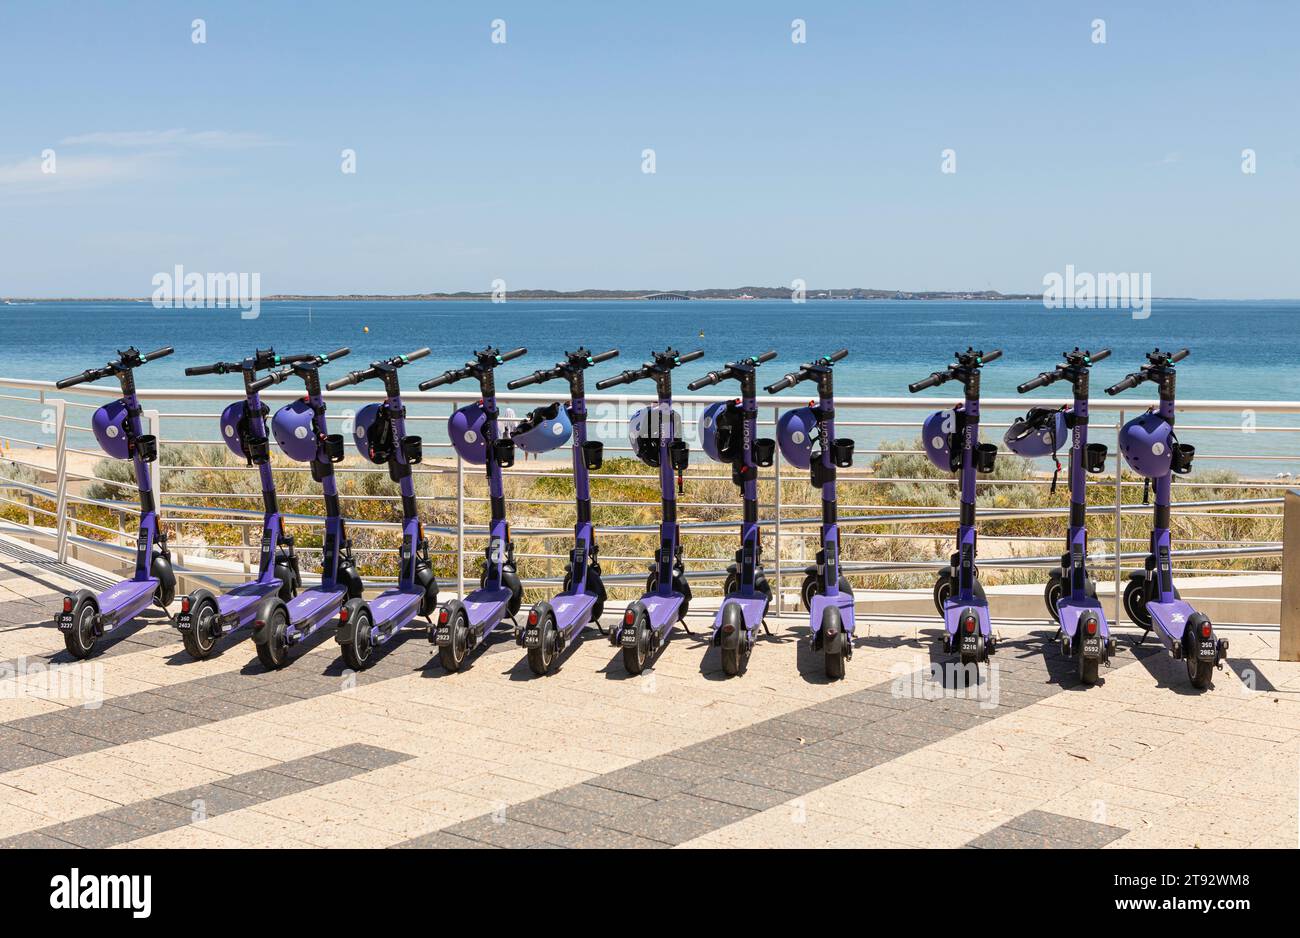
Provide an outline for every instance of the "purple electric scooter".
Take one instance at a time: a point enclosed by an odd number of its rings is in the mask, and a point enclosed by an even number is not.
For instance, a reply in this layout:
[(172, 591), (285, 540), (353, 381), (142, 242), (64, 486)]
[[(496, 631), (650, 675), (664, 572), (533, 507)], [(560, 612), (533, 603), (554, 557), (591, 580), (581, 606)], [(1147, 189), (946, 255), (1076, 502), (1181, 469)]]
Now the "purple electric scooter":
[(477, 380), (483, 398), (456, 411), (449, 420), (449, 436), (456, 451), (467, 463), (485, 466), (490, 498), (490, 524), (485, 566), (479, 587), (462, 599), (449, 600), (440, 608), (436, 627), (429, 632), (430, 641), (437, 644), (439, 659), (446, 672), (458, 672), (468, 655), (507, 617), (513, 622), (522, 601), (522, 585), (515, 568), (514, 551), (506, 518), (502, 469), (514, 464), (514, 444), (508, 437), (502, 438), (499, 431), (494, 372), (499, 365), (527, 354), (525, 347), (502, 353), (492, 346), (475, 353), (475, 358), (460, 369), (453, 369), (420, 384), (421, 392), (470, 378)]
[(1057, 634), (1064, 657), (1075, 657), (1080, 681), (1088, 686), (1097, 682), (1100, 664), (1108, 664), (1115, 649), (1093, 579), (1087, 568), (1086, 494), (1088, 473), (1099, 473), (1105, 468), (1107, 446), (1088, 442), (1090, 367), (1111, 355), (1109, 348), (1093, 353), (1077, 348), (1064, 354), (1064, 363), (1017, 387), (1020, 394), (1066, 380), (1072, 385), (1073, 403), (1069, 408), (1032, 408), (1025, 417), (1014, 422), (1003, 438), (1008, 449), (1026, 459), (1051, 455), (1059, 472), (1058, 447), (1070, 440), (1069, 466), (1070, 511), (1066, 553), (1061, 558), (1061, 566), (1052, 571), (1043, 596), (1050, 615), (1060, 624)]
[(219, 638), (228, 633), (251, 626), (261, 601), (274, 593), (287, 602), (295, 596), (301, 581), (293, 539), (286, 531), (280, 511), (271, 465), (267, 421), (268, 411), (255, 387), (259, 372), (313, 359), (313, 355), (281, 356), (267, 348), (240, 362), (223, 362), (186, 368), (186, 376), (243, 374), (246, 398), (226, 407), (220, 419), (223, 442), (236, 455), (259, 468), (264, 511), (258, 577), (220, 596), (201, 586), (182, 599), (181, 612), (176, 616), (175, 627), (180, 631), (186, 651), (196, 660), (209, 658)]
[(398, 584), (367, 603), (362, 597), (350, 598), (341, 609), (335, 636), (347, 666), (359, 672), (373, 664), (375, 649), (387, 643), (419, 615), (428, 619), (437, 605), (438, 587), (428, 553), (428, 545), (419, 517), (411, 466), (422, 462), (422, 438), (406, 434), (406, 410), (401, 400), (398, 371), (402, 367), (431, 353), (427, 346), (409, 354), (375, 362), (367, 369), (353, 372), (326, 385), (330, 391), (378, 378), (384, 382), (385, 401), (362, 408), (354, 419), (354, 441), (360, 453), (372, 463), (388, 466), (390, 478), (400, 485), (403, 533)]
[(92, 417), (92, 433), (106, 453), (115, 459), (132, 459), (140, 503), (140, 520), (134, 575), (97, 595), (84, 588), (64, 598), (62, 612), (56, 616), (56, 624), (63, 633), (66, 649), (74, 658), (84, 659), (93, 654), (98, 639), (155, 604), (165, 610), (174, 598), (176, 584), (165, 534), (160, 525), (153, 493), (149, 465), (158, 458), (158, 442), (155, 436), (142, 434), (141, 409), (136, 392), (134, 368), (174, 353), (170, 346), (143, 355), (132, 346), (104, 366), (56, 382), (59, 390), (108, 377), (117, 377), (123, 397), (98, 409)]
[(596, 388), (601, 390), (652, 378), (656, 383), (657, 404), (636, 411), (629, 424), (630, 440), (639, 460), (659, 470), (661, 494), (660, 544), (646, 584), (646, 594), (628, 606), (618, 625), (610, 633), (610, 642), (621, 649), (626, 672), (633, 675), (641, 674), (649, 661), (666, 643), (676, 622), (685, 620), (692, 592), (685, 577), (676, 506), (676, 493), (681, 484), (681, 474), (689, 465), (689, 448), (680, 435), (680, 417), (672, 408), (672, 372), (676, 367), (704, 356), (702, 349), (682, 355), (671, 347), (662, 352), (653, 353), (653, 360), (640, 367), (598, 382)]
[(1210, 687), (1213, 669), (1221, 666), (1228, 653), (1228, 640), (1217, 638), (1210, 619), (1182, 600), (1173, 583), (1170, 528), (1172, 475), (1189, 473), (1195, 451), (1192, 445), (1179, 443), (1174, 433), (1176, 372), (1175, 365), (1190, 354), (1187, 349), (1172, 353), (1156, 349), (1146, 355), (1148, 363), (1105, 391), (1111, 396), (1150, 380), (1158, 386), (1159, 406), (1128, 422), (1121, 428), (1119, 444), (1127, 465), (1145, 479), (1144, 504), (1152, 482), (1156, 493), (1149, 554), (1141, 571), (1132, 572), (1122, 598), (1128, 618), (1145, 629), (1143, 639), (1154, 629), (1172, 658), (1184, 660), (1190, 683), (1199, 690)]
[(575, 544), (566, 567), (562, 591), (551, 599), (537, 602), (530, 610), (524, 627), (518, 631), (517, 642), (526, 649), (528, 664), (534, 675), (546, 675), (567, 646), (578, 639), (588, 625), (598, 624), (607, 596), (601, 577), (598, 548), (592, 524), (589, 473), (603, 465), (603, 442), (587, 440), (587, 416), (584, 371), (594, 365), (617, 357), (618, 349), (595, 355), (581, 347), (551, 369), (537, 371), (530, 375), (507, 383), (510, 391), (561, 378), (569, 383), (570, 401), (567, 407), (559, 403), (534, 410), (512, 433), (512, 440), (530, 452), (543, 447), (550, 449), (568, 425), (572, 438), (572, 460), (577, 509)]
[[(797, 468), (810, 470), (812, 486), (820, 489), (822, 506), (820, 544), (815, 564), (806, 568), (801, 590), (802, 601), (809, 614), (811, 648), (823, 653), (826, 678), (836, 680), (844, 677), (847, 660), (852, 657), (855, 628), (854, 596), (848, 580), (841, 575), (836, 481), (837, 469), (851, 467), (855, 444), (851, 438), (836, 438), (834, 424), (833, 366), (849, 354), (845, 348), (806, 364), (764, 389), (770, 395), (808, 380), (817, 382), (818, 402), (783, 413), (778, 419), (777, 438), (784, 459)], [(814, 442), (820, 448), (813, 452)]]
[(976, 568), (977, 536), (975, 525), (977, 473), (990, 473), (994, 470), (997, 446), (979, 443), (980, 389), (981, 367), (1001, 357), (1000, 349), (985, 354), (972, 348), (955, 354), (955, 363), (908, 387), (912, 394), (957, 379), (964, 387), (964, 402), (951, 409), (935, 412), (923, 423), (923, 445), (930, 460), (944, 472), (960, 472), (960, 509), (957, 550), (952, 556), (949, 567), (939, 573), (933, 594), (936, 610), (945, 618), (944, 653), (957, 653), (963, 666), (985, 662), (996, 649), (986, 597)]
[(350, 353), (347, 347), (291, 365), (255, 381), (250, 387), (257, 392), (297, 375), (304, 382), (307, 394), (279, 409), (272, 418), (272, 432), (278, 446), (290, 459), (310, 464), (313, 479), (322, 485), (326, 514), (321, 583), (303, 591), (287, 603), (277, 592), (259, 602), (253, 622), (253, 639), (260, 662), (271, 671), (287, 666), (291, 649), (334, 620), (347, 600), (362, 597), (363, 587), (343, 521), (333, 466), (344, 458), (344, 441), (341, 434), (329, 434), (319, 374), (320, 367)]
[(742, 673), (771, 601), (771, 589), (762, 570), (760, 528), (758, 516), (757, 469), (773, 465), (776, 444), (774, 439), (757, 439), (756, 373), (758, 366), (777, 357), (775, 350), (739, 360), (690, 383), (687, 388), (693, 392), (729, 379), (740, 382), (741, 398), (712, 404), (700, 415), (699, 430), (702, 448), (711, 459), (731, 465), (733, 482), (742, 494), (741, 546), (724, 582), (724, 597), (714, 620), (711, 644), (720, 649), (721, 664), (727, 677)]

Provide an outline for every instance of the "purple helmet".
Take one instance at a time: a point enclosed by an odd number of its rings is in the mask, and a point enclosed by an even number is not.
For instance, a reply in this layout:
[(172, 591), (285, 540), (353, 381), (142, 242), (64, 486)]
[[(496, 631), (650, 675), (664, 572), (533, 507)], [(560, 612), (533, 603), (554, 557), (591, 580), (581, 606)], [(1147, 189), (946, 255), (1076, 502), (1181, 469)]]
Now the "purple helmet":
[(951, 435), (958, 431), (959, 417), (962, 408), (960, 404), (955, 408), (934, 412), (924, 420), (922, 432), (923, 446), (930, 461), (942, 472), (951, 472), (955, 471), (951, 446)]
[(386, 463), (393, 452), (394, 445), (391, 420), (385, 406), (380, 403), (372, 403), (362, 408), (354, 418), (353, 437), (357, 449), (366, 459), (377, 464)]
[(484, 433), (487, 420), (486, 412), (480, 401), (457, 409), (449, 419), (448, 428), (449, 437), (454, 448), (461, 458), (474, 465), (487, 465), (486, 441)]
[(111, 457), (119, 459), (129, 459), (129, 448), (126, 423), (127, 417), (127, 409), (124, 401), (119, 399), (97, 409), (92, 418), (92, 431), (101, 448)]
[(557, 402), (534, 409), (514, 429), (510, 437), (520, 448), (529, 453), (541, 453), (556, 449), (568, 441), (572, 434), (572, 426), (567, 407)]
[[(663, 435), (662, 430), (663, 418), (657, 406), (640, 408), (631, 415), (628, 425), (628, 439), (634, 453), (647, 465), (658, 466), (658, 442)], [(681, 419), (677, 410), (671, 410), (669, 418), (670, 439), (675, 440), (681, 437)], [(648, 445), (654, 441), (653, 449)]]
[(1008, 449), (1019, 456), (1027, 458), (1054, 456), (1058, 449), (1067, 443), (1069, 434), (1065, 409), (1034, 407), (1023, 417), (1013, 422), (1004, 436), (1004, 442)]
[(249, 459), (249, 454), (245, 451), (244, 440), (248, 431), (248, 415), (247, 402), (241, 400), (231, 404), (224, 409), (220, 419), (220, 423), (222, 439), (226, 446), (237, 456), (243, 459)]
[(710, 458), (719, 462), (730, 462), (739, 455), (740, 448), (737, 444), (743, 416), (735, 401), (724, 401), (709, 405), (702, 413), (699, 422), (698, 429), (702, 447)]
[(1127, 422), (1120, 431), (1120, 448), (1127, 463), (1136, 473), (1147, 478), (1158, 478), (1170, 473), (1172, 464), (1172, 453), (1177, 444), (1172, 425), (1157, 413), (1150, 411)]
[(809, 406), (783, 412), (777, 421), (777, 439), (783, 458), (798, 469), (808, 469), (811, 465), (813, 436), (818, 426), (814, 408)]
[(298, 399), (279, 409), (272, 418), (272, 431), (276, 442), (284, 454), (295, 461), (310, 462), (316, 459), (319, 449), (319, 443), (314, 425), (314, 412), (309, 402), (304, 399)]

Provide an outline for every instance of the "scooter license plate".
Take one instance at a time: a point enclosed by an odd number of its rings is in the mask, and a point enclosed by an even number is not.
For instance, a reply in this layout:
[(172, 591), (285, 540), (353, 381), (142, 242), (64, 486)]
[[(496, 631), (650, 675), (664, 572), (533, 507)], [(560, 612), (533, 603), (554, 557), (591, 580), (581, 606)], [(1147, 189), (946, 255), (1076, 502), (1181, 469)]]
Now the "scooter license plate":
[(187, 631), (191, 629), (193, 624), (192, 619), (193, 613), (183, 612), (176, 617), (176, 627), (182, 631)]
[(629, 628), (623, 630), (621, 634), (621, 646), (626, 647), (633, 648), (637, 646), (638, 642), (638, 634), (636, 629)]
[(1100, 658), (1102, 653), (1102, 646), (1100, 636), (1085, 637), (1082, 647), (1082, 653), (1085, 658)]
[(1199, 653), (1198, 657), (1202, 660), (1214, 660), (1217, 653), (1216, 641), (1212, 639), (1206, 639), (1199, 642)]
[(978, 651), (978, 636), (972, 635), (963, 635), (961, 642), (960, 649), (961, 653), (970, 654), (976, 654)]
[(435, 643), (439, 645), (451, 645), (451, 629), (449, 624), (437, 626), (435, 630)]
[(56, 619), (57, 627), (63, 631), (71, 631), (74, 627), (74, 620), (72, 612), (62, 612), (57, 615)]
[(541, 630), (535, 627), (530, 627), (525, 630), (523, 638), (524, 638), (524, 648), (538, 648), (541, 644)]

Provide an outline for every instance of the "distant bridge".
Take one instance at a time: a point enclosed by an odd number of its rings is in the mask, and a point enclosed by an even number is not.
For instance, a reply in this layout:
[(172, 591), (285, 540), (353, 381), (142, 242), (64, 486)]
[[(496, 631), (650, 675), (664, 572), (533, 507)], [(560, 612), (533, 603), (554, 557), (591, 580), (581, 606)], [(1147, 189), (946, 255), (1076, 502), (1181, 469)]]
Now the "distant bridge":
[(666, 300), (671, 301), (690, 300), (691, 298), (685, 294), (673, 292), (659, 292), (645, 295), (637, 298), (643, 300)]

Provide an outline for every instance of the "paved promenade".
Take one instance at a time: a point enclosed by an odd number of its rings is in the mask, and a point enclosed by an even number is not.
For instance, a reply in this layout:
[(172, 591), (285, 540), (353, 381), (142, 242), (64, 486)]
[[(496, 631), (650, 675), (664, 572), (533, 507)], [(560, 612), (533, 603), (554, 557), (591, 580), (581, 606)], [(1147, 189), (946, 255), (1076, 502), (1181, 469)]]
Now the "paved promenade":
[(773, 623), (773, 637), (759, 642), (744, 677), (724, 680), (716, 653), (699, 640), (708, 618), (692, 617), (695, 639), (678, 631), (650, 674), (628, 679), (615, 650), (595, 634), (572, 650), (550, 678), (533, 678), (518, 647), (502, 637), (457, 674), (443, 673), (422, 634), (400, 641), (364, 674), (344, 672), (332, 635), (314, 638), (285, 671), (265, 673), (246, 638), (224, 642), (211, 660), (193, 663), (161, 616), (113, 634), (96, 659), (70, 668), (51, 617), (65, 588), (95, 575), (56, 565), (6, 543), (0, 555), (0, 846), (9, 847), (765, 847), (1296, 847), (1300, 749), (1300, 665), (1277, 663), (1277, 634), (1231, 633), (1232, 657), (1208, 693), (1192, 692), (1180, 665), (1122, 635), (1118, 657), (1098, 687), (1081, 688), (1042, 630), (1007, 632), (993, 672), (975, 689), (946, 687), (933, 670), (934, 619), (871, 623), (842, 682), (828, 684), (802, 641), (807, 625), (796, 617)]

